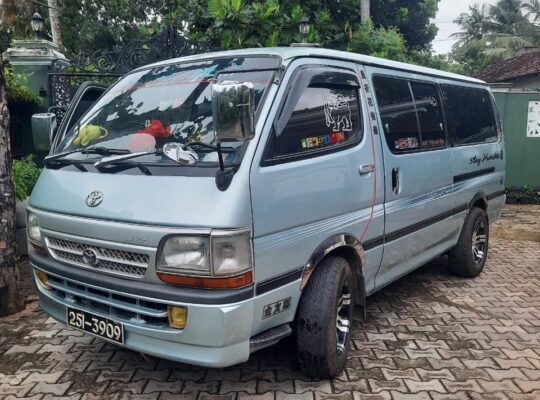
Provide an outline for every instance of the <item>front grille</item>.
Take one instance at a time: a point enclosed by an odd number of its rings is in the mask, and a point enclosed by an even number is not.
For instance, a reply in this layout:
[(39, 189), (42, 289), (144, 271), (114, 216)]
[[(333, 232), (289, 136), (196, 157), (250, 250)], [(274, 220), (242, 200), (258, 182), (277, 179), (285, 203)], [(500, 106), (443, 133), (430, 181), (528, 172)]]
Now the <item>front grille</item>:
[(137, 298), (125, 293), (119, 294), (110, 292), (105, 289), (98, 289), (76, 282), (48, 274), (47, 284), (52, 288), (45, 292), (68, 306), (85, 310), (89, 312), (96, 313), (120, 322), (126, 322), (143, 326), (150, 328), (158, 328), (161, 330), (169, 330), (176, 331), (169, 327), (167, 304)]
[(143, 277), (148, 266), (150, 257), (147, 254), (114, 249), (100, 246), (89, 245), (84, 243), (49, 236), (45, 238), (47, 247), (53, 258), (64, 263), (77, 266), (94, 269), (98, 271), (114, 274), (139, 278)]

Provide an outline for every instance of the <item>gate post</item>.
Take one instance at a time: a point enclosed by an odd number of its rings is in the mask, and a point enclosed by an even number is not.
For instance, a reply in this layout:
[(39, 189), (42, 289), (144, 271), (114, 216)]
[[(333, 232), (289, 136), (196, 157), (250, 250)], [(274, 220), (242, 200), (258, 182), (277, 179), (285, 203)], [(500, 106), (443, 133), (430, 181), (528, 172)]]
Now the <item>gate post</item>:
[(46, 111), (51, 104), (48, 81), (48, 73), (53, 63), (68, 65), (68, 60), (51, 41), (39, 40), (14, 40), (11, 47), (4, 52), (2, 58), (11, 64), (15, 76), (25, 77), (23, 81), (18, 82), (26, 87), (35, 95), (43, 99), (42, 111)]

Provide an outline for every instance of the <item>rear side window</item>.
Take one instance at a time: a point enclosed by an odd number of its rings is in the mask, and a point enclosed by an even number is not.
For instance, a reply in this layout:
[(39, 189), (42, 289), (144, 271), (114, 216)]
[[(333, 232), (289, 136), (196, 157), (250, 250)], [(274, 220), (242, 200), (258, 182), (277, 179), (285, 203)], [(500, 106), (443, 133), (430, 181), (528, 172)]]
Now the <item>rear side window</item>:
[(498, 137), (494, 113), (492, 107), (491, 97), (488, 91), (484, 89), (456, 86), (458, 85), (443, 85), (443, 95), (445, 103), (446, 115), (448, 130), (452, 138), (455, 145), (462, 145), (497, 141)]
[(361, 138), (361, 121), (357, 82), (355, 76), (351, 74), (322, 68), (304, 70), (296, 76), (280, 115), (275, 123), (265, 163), (274, 163), (298, 158), (309, 157), (346, 147), (346, 145), (358, 142)]

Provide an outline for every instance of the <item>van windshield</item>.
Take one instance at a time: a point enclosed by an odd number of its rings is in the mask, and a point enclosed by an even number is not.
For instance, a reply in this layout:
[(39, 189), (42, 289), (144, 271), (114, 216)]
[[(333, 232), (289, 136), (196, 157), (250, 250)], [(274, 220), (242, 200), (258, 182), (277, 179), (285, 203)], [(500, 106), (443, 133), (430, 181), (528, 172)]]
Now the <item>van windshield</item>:
[[(256, 107), (258, 106), (265, 91), (272, 79), (273, 70), (267, 69), (254, 70), (247, 58), (227, 58), (172, 65), (166, 65), (138, 71), (127, 75), (112, 87), (63, 137), (55, 153), (61, 153), (98, 146), (102, 148), (135, 152), (150, 152), (160, 149), (168, 142), (175, 142), (183, 145), (193, 142), (216, 143), (212, 113), (211, 83), (226, 81), (251, 82), (254, 86)], [(242, 153), (242, 142), (223, 142), (224, 160), (227, 164), (234, 164), (240, 161)], [(195, 148), (199, 157), (198, 163), (218, 162), (217, 152), (203, 147)], [(164, 163), (172, 163), (169, 159), (159, 154), (152, 154), (137, 158), (137, 162)], [(76, 152), (68, 157), (77, 160), (94, 159), (100, 156)]]

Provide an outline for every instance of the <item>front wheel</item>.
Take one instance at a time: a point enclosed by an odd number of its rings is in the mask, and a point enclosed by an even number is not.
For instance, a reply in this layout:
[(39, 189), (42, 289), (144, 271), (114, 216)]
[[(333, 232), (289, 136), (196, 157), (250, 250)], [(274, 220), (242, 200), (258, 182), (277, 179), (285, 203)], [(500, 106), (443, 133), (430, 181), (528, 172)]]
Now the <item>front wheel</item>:
[(298, 308), (296, 328), (297, 351), (299, 363), (302, 369), (307, 375), (317, 378), (331, 378), (341, 373), (346, 363), (350, 339), (349, 331), (352, 319), (355, 287), (351, 268), (346, 260), (342, 257), (328, 256), (317, 266), (303, 292)]
[(470, 211), (466, 219), (457, 245), (453, 250), (449, 252), (449, 262), (450, 270), (459, 277), (476, 277), (482, 272), (487, 258), (489, 238), (489, 225), (487, 216), (484, 210), (474, 206)]

